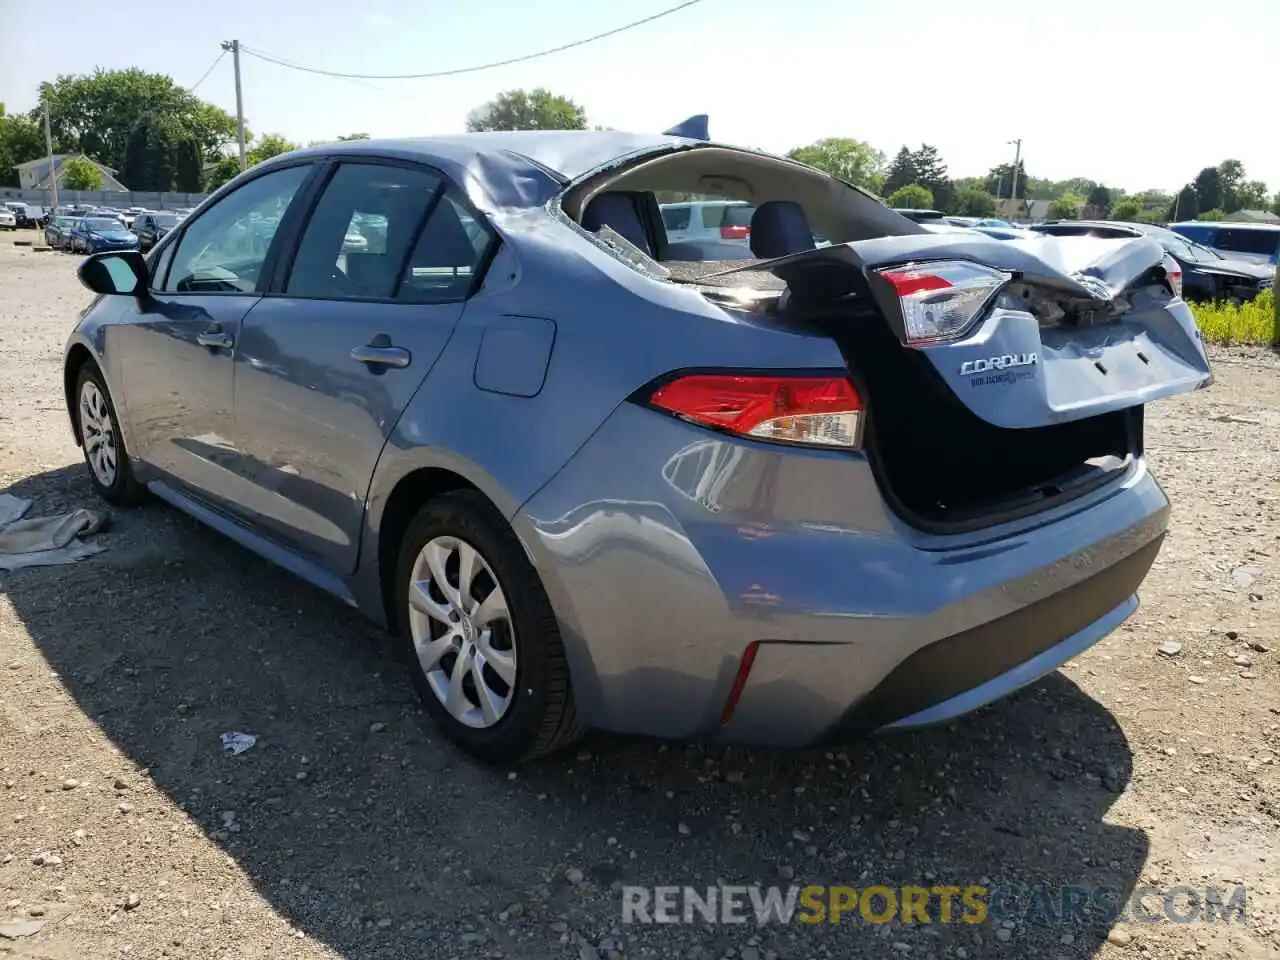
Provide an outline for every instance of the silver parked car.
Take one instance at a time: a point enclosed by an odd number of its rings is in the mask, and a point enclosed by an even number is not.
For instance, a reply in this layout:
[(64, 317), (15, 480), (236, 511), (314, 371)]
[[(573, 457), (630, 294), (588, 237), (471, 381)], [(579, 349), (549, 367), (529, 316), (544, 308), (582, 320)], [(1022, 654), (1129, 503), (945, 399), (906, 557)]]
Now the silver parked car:
[[(932, 233), (857, 188), (791, 160), (683, 136), (549, 131), (330, 144), (286, 153), (239, 175), (168, 233), (145, 260), (138, 251), (100, 253), (80, 265), (81, 280), (100, 296), (77, 324), (66, 346), (64, 376), (70, 424), (98, 493), (120, 505), (154, 494), (394, 630), (426, 707), (447, 737), (482, 759), (505, 764), (560, 748), (586, 727), (664, 736), (797, 746), (945, 721), (1028, 684), (1107, 635), (1129, 616), (1168, 526), (1169, 504), (1143, 458), (1144, 405), (1209, 383), (1210, 371), (1173, 262), (1149, 238), (996, 240), (972, 232)], [(708, 176), (752, 199), (747, 256), (735, 264), (696, 258), (666, 234), (658, 192), (696, 193)], [(346, 241), (354, 223), (371, 239), (358, 250)]]

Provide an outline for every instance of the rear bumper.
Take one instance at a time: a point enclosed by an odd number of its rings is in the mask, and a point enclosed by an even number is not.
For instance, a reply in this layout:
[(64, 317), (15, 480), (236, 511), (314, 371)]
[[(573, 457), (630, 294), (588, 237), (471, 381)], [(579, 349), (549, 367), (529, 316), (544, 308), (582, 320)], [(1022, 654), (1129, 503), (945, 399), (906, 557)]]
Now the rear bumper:
[[(884, 729), (904, 730), (941, 724), (993, 702), (1043, 677), (1109, 634), (1138, 607), (1136, 592), (1157, 554), (1164, 536), (1159, 536), (1121, 561), (1055, 594), (1021, 608), (1008, 615), (923, 646), (905, 658), (863, 696), (849, 706), (843, 678), (858, 670), (856, 650), (832, 644), (800, 652), (793, 644), (780, 651), (782, 663), (767, 676), (752, 675), (730, 723), (720, 732), (723, 738), (736, 741), (792, 745), (839, 740)], [(783, 718), (796, 709), (785, 692), (786, 678), (808, 677), (802, 694), (809, 702), (807, 723), (802, 727)]]
[[(624, 404), (568, 465), (513, 518), (559, 616), (580, 716), (589, 725), (620, 732), (796, 747), (880, 729), (929, 725), (967, 712), (1033, 681), (1107, 635), (1137, 607), (1135, 592), (1158, 553), (1168, 521), (1168, 501), (1141, 459), (1118, 480), (1059, 507), (995, 528), (954, 536), (930, 536), (908, 527), (886, 508), (865, 458), (857, 455), (800, 452), (715, 438), (678, 421)], [(730, 720), (721, 720), (745, 652), (754, 643), (755, 658)]]

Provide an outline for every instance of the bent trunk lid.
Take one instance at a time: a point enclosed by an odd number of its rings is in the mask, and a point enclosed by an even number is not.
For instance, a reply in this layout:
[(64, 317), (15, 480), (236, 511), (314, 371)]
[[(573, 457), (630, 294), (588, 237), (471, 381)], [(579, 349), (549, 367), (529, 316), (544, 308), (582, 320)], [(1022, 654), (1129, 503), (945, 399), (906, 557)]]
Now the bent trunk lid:
[[(976, 415), (997, 427), (1030, 428), (1085, 418), (1207, 387), (1213, 377), (1194, 318), (1186, 304), (1158, 289), (1164, 256), (1161, 246), (1146, 238), (1123, 239), (1038, 237), (1024, 240), (1002, 241), (964, 234), (912, 234), (839, 244), (726, 271), (716, 277), (747, 271), (768, 271), (787, 284), (791, 304), (800, 309), (829, 305), (851, 295), (870, 296), (904, 346), (923, 355), (961, 401)], [(972, 261), (1010, 273), (1006, 292), (1030, 290), (1052, 302), (1069, 305), (1072, 323), (1051, 322), (1024, 309), (1012, 308), (1004, 293), (963, 338), (946, 343), (906, 344), (900, 302), (890, 282), (876, 272), (880, 268), (947, 260)]]

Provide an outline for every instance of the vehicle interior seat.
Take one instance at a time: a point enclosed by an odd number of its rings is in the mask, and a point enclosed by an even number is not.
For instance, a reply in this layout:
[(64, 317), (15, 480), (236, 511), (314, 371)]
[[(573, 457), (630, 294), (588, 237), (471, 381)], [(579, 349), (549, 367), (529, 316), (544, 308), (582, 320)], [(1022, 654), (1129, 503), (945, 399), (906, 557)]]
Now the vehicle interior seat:
[(787, 200), (774, 200), (761, 203), (751, 218), (750, 229), (750, 249), (755, 256), (765, 260), (815, 249), (812, 229), (802, 206), (798, 202)]
[(621, 191), (606, 191), (595, 196), (587, 204), (582, 213), (581, 222), (583, 228), (594, 233), (607, 226), (651, 257), (655, 254), (639, 213), (634, 193)]

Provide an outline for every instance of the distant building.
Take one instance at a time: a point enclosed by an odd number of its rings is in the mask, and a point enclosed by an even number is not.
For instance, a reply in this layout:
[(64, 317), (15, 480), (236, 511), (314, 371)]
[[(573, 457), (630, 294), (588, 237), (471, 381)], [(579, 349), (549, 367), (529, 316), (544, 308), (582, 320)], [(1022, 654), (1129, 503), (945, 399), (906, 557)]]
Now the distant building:
[(1270, 211), (1251, 209), (1237, 211), (1226, 216), (1226, 220), (1236, 222), (1244, 222), (1270, 224), (1280, 224), (1280, 217)]
[[(43, 157), (15, 166), (19, 173), (19, 187), (25, 190), (48, 190), (52, 188), (52, 180), (49, 157)], [(52, 159), (61, 187), (62, 168), (66, 161), (74, 157), (83, 157), (96, 167), (102, 175), (102, 191), (128, 192), (128, 189), (115, 178), (116, 170), (106, 167), (83, 154), (55, 154)]]

